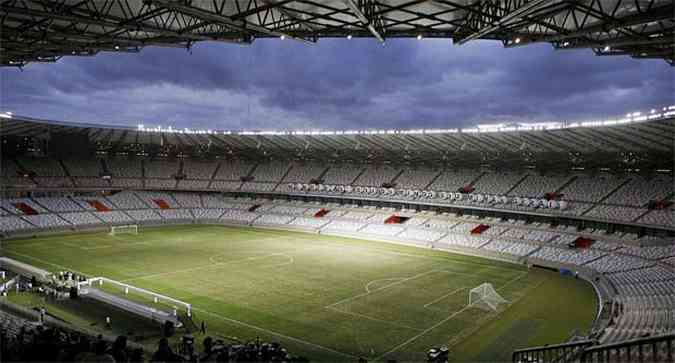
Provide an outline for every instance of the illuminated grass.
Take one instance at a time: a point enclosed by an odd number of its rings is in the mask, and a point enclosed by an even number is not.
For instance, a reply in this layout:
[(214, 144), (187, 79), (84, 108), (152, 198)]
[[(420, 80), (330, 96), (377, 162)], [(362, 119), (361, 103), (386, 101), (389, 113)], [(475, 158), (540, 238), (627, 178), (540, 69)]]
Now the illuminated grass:
[[(293, 353), (307, 355), (314, 360), (353, 361), (355, 357), (420, 361), (429, 347), (450, 344), (453, 360), (508, 360), (513, 349), (525, 346), (557, 342), (566, 338), (573, 329), (588, 329), (594, 316), (596, 303), (592, 288), (584, 282), (542, 270), (527, 270), (520, 266), (434, 251), (390, 244), (311, 234), (259, 229), (215, 226), (180, 226), (140, 230), (140, 235), (120, 235), (112, 237), (104, 233), (55, 236), (3, 242), (3, 254), (53, 271), (66, 267), (92, 276), (105, 276), (192, 303), (195, 309), (195, 323), (206, 321), (211, 335), (249, 339), (257, 337), (283, 342)], [(475, 308), (465, 308), (468, 301), (468, 289), (489, 281), (511, 304), (498, 314), (490, 314)]]

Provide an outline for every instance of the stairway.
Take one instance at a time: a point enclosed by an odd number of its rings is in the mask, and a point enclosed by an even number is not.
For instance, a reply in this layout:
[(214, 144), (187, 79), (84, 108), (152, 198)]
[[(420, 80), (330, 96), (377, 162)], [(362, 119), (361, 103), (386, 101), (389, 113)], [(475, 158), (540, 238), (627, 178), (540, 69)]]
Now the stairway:
[(366, 172), (367, 168), (363, 168), (358, 174), (348, 185), (354, 185), (359, 178)]
[(564, 183), (558, 189), (554, 191), (557, 194), (561, 194), (561, 193), (564, 189), (575, 181), (579, 177), (576, 175), (572, 177)]
[(284, 181), (284, 180), (288, 175), (293, 168), (293, 166), (291, 163), (288, 168), (279, 180), (275, 185), (272, 191), (276, 191), (280, 184), (281, 185)]
[(435, 182), (443, 173), (443, 171), (441, 171), (436, 174), (428, 184), (424, 186), (423, 190), (429, 190), (431, 187)]
[(219, 162), (218, 163), (211, 176), (207, 185), (207, 189), (210, 189), (213, 182), (216, 177), (217, 176), (222, 164), (223, 163)]
[(74, 180), (64, 162), (60, 159), (59, 158), (58, 162), (62, 169), (63, 169), (64, 173), (66, 176), (70, 181), (73, 186), (77, 186), (77, 185)]
[(515, 183), (512, 187), (508, 189), (504, 195), (508, 195), (514, 190), (521, 184), (529, 177), (529, 174), (525, 174), (522, 178)]

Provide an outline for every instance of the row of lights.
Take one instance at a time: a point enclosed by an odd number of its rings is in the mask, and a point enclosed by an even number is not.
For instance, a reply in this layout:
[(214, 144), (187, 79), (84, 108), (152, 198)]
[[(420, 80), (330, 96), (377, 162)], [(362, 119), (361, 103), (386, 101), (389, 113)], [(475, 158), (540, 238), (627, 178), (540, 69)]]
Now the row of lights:
[[(604, 52), (609, 52), (611, 49), (612, 48), (608, 45), (606, 45), (603, 49)], [(518, 37), (513, 40), (514, 43), (517, 44), (521, 43), (522, 39)], [(563, 47), (568, 47), (570, 44), (571, 43), (567, 41), (562, 44)], [(418, 39), (420, 39), (419, 37), (418, 35)]]
[[(423, 35), (422, 34), (418, 34), (416, 37), (417, 40), (421, 40), (423, 39)], [(285, 40), (287, 36), (282, 34), (280, 37), (281, 40)], [(354, 37), (350, 34), (345, 37), (349, 40), (350, 40)], [(116, 47), (116, 49), (119, 49), (119, 47)]]
[(617, 125), (647, 121), (675, 116), (675, 105), (670, 105), (659, 110), (653, 109), (647, 113), (635, 112), (629, 113), (624, 117), (619, 119), (577, 122), (548, 122), (530, 123), (478, 125), (472, 128), (457, 129), (414, 129), (400, 130), (396, 129), (382, 130), (342, 130), (334, 131), (312, 130), (278, 131), (274, 130), (260, 131), (231, 131), (203, 130), (194, 130), (186, 128), (181, 129), (170, 126), (166, 128), (161, 126), (149, 127), (139, 123), (137, 130), (144, 132), (161, 132), (189, 134), (236, 135), (372, 135), (403, 134), (435, 134), (462, 133), (478, 133), (526, 131), (552, 130), (583, 127), (597, 127)]

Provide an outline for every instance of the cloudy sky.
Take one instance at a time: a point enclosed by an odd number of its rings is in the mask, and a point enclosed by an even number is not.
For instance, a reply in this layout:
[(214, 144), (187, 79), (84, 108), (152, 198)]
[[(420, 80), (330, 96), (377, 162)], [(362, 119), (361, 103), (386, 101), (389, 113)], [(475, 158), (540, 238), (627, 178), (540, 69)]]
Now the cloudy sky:
[(436, 128), (450, 128), (505, 121), (543, 121), (582, 120), (616, 117), (628, 112), (673, 104), (674, 70), (661, 60), (635, 60), (625, 57), (595, 57), (590, 50), (556, 51), (546, 44), (504, 50), (499, 42), (477, 41), (461, 46), (452, 46), (448, 40), (389, 40), (384, 47), (373, 39), (321, 40), (317, 45), (275, 40), (258, 40), (250, 47), (207, 42), (195, 45), (190, 53), (184, 49), (145, 48), (140, 54), (104, 54), (85, 58), (67, 57), (54, 64), (31, 64), (23, 70), (0, 69), (0, 109), (21, 115), (63, 121), (126, 125), (138, 124), (221, 129), (271, 129)]

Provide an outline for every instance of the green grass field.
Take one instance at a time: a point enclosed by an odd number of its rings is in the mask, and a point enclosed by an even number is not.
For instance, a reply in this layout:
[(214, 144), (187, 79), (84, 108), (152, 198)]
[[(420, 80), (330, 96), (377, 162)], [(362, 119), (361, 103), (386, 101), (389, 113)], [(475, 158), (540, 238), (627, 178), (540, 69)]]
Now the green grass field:
[[(206, 320), (209, 334), (250, 339), (257, 337), (285, 344), (292, 353), (324, 361), (352, 361), (361, 356), (373, 361), (421, 361), (429, 347), (447, 345), (454, 361), (506, 361), (515, 348), (563, 341), (575, 329), (589, 329), (596, 312), (596, 298), (592, 287), (585, 282), (540, 269), (528, 270), (521, 266), (430, 250), (370, 241), (273, 230), (216, 226), (175, 226), (143, 229), (139, 235), (109, 236), (105, 233), (60, 235), (2, 242), (2, 254), (53, 271), (66, 268), (93, 276), (104, 276), (193, 303), (196, 324)], [(469, 289), (485, 282), (491, 283), (510, 303), (494, 314), (467, 305)]]

